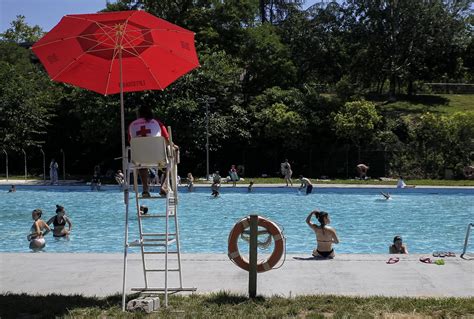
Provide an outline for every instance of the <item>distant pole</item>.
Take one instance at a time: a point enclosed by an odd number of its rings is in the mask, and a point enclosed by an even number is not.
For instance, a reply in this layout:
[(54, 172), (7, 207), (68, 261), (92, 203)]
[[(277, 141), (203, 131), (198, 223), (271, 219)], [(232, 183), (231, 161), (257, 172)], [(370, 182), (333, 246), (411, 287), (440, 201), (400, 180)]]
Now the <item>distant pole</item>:
[(43, 180), (45, 184), (46, 181), (46, 167), (45, 154), (42, 148), (40, 148), (40, 151), (42, 155), (43, 161)]
[(198, 101), (200, 103), (204, 103), (206, 107), (206, 158), (206, 180), (209, 180), (210, 173), (209, 166), (209, 108), (210, 104), (212, 104), (216, 102), (216, 98), (214, 97), (210, 97), (206, 95), (202, 98), (199, 98)]
[(62, 148), (61, 150), (60, 148), (60, 152), (62, 153), (62, 158), (63, 174), (63, 180), (67, 179), (64, 177), (66, 177), (65, 162), (65, 153)]
[(209, 179), (209, 136), (209, 106), (208, 99), (206, 99), (206, 181), (210, 180)]
[(9, 178), (8, 165), (8, 154), (4, 148), (3, 151), (5, 153), (6, 159), (6, 179), (8, 182)]
[(22, 151), (24, 155), (24, 172), (25, 180), (27, 180), (27, 160), (26, 153), (24, 149), (22, 149)]
[(257, 246), (258, 240), (257, 242), (258, 236), (258, 215), (250, 215), (250, 230), (249, 253), (249, 298), (256, 298), (257, 284)]

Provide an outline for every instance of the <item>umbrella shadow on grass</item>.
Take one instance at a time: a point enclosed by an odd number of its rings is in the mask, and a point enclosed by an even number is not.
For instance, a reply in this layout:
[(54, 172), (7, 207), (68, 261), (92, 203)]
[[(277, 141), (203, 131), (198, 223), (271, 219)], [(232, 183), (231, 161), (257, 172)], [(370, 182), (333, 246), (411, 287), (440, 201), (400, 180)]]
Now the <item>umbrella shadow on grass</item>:
[(13, 294), (8, 293), (0, 295), (0, 318), (49, 318), (62, 317), (68, 315), (70, 311), (76, 308), (96, 308), (105, 309), (116, 306), (121, 307), (121, 295), (115, 295), (103, 298), (93, 297), (87, 297), (79, 295), (55, 295), (57, 294), (43, 295)]

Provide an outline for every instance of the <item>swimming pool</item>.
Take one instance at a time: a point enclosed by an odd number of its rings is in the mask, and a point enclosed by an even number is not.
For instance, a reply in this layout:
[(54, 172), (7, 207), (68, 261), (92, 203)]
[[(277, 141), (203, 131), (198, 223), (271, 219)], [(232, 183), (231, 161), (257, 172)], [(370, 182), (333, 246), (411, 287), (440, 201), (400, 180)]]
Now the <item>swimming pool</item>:
[[(316, 188), (310, 196), (301, 195), (293, 188), (256, 188), (249, 194), (245, 188), (223, 188), (219, 199), (210, 198), (210, 188), (199, 188), (191, 194), (184, 190), (180, 194), (179, 215), (182, 253), (226, 253), (228, 234), (237, 220), (252, 213), (263, 215), (277, 222), (284, 228), (288, 252), (310, 254), (315, 245), (315, 237), (312, 231), (304, 222), (310, 211), (316, 208), (330, 212), (332, 225), (337, 230), (341, 243), (335, 246), (336, 253), (386, 253), (394, 235), (401, 235), (411, 253), (425, 253), (437, 250), (461, 252), (467, 224), (474, 221), (474, 189), (422, 189), (320, 188)], [(0, 188), (0, 252), (29, 252), (26, 236), (32, 223), (31, 212), (34, 208), (42, 208), (44, 221), (54, 216), (55, 204), (63, 205), (73, 223), (73, 232), (69, 240), (57, 240), (48, 234), (46, 252), (123, 252), (124, 209), (122, 193), (115, 187), (110, 186), (106, 191), (92, 192), (87, 187), (53, 187), (19, 186), (17, 192), (8, 194), (6, 186)], [(132, 240), (138, 238), (137, 218), (132, 208), (130, 218)], [(146, 200), (151, 212), (159, 212), (156, 206), (163, 207), (163, 200)], [(378, 192), (390, 190), (393, 200), (385, 201)]]

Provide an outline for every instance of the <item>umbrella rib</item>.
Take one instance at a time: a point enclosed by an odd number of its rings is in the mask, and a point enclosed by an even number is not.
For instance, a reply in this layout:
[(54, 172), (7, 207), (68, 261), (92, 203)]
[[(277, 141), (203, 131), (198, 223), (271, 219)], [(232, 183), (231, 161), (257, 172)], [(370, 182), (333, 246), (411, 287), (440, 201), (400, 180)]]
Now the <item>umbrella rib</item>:
[(114, 48), (114, 52), (113, 57), (110, 64), (109, 71), (107, 78), (105, 90), (105, 94), (103, 95), (107, 95), (110, 81), (111, 73), (112, 75), (113, 62), (115, 59), (118, 52), (117, 48)]
[[(90, 49), (83, 51), (81, 54), (76, 57), (65, 67), (53, 77), (52, 76), (52, 80), (54, 80), (58, 77), (65, 71), (73, 64), (78, 61), (81, 57), (90, 52)], [(102, 43), (98, 43), (98, 44), (93, 47), (95, 47), (101, 44)]]
[[(138, 48), (145, 47), (143, 48), (157, 47), (165, 50), (169, 50), (171, 51), (171, 49), (169, 49), (169, 47), (158, 44), (154, 43), (156, 44), (151, 45), (141, 46), (136, 46), (136, 48)], [(191, 63), (191, 64), (195, 63), (192, 60), (176, 51), (173, 51), (172, 54), (178, 57)]]
[[(163, 89), (163, 86), (161, 85), (159, 80), (155, 77), (154, 73), (149, 70), (151, 69), (150, 67), (143, 58), (139, 55), (135, 56), (146, 66), (153, 79), (154, 79), (156, 83), (159, 87), (161, 89)], [(134, 53), (130, 52), (129, 51), (124, 49), (124, 51), (128, 52), (128, 53), (132, 54)]]

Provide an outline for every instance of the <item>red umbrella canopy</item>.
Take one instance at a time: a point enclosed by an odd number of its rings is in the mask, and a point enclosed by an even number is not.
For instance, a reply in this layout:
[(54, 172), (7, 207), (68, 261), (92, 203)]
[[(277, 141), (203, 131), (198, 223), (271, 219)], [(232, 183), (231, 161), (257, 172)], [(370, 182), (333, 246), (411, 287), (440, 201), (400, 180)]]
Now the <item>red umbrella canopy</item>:
[(194, 33), (143, 11), (122, 11), (109, 13), (65, 15), (57, 25), (34, 45), (32, 49), (44, 65), (50, 77), (55, 81), (67, 83), (103, 94), (112, 94), (120, 92), (122, 73), (123, 92), (163, 89), (180, 77), (195, 68), (199, 65), (194, 43)]

